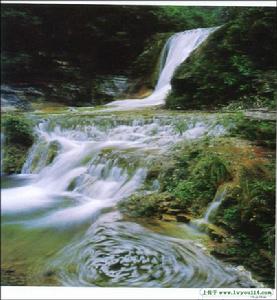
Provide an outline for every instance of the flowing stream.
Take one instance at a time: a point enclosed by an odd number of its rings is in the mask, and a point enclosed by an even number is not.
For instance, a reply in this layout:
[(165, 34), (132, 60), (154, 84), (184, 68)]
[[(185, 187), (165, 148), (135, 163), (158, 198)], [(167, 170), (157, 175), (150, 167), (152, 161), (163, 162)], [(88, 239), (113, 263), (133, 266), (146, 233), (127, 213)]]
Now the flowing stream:
[[(153, 110), (146, 114), (134, 112), (118, 113), (108, 111), (104, 113), (84, 113), (71, 111), (42, 117), (36, 114), (31, 115), (38, 120), (35, 129), (37, 138), (29, 153), (20, 175), (3, 176), (2, 181), (2, 276), (3, 284), (26, 285), (42, 285), (148, 287), (251, 287), (259, 285), (251, 277), (251, 273), (239, 271), (236, 267), (227, 265), (210, 256), (201, 246), (207, 237), (191, 227), (184, 224), (165, 224), (161, 222), (143, 222), (127, 219), (119, 213), (116, 206), (118, 202), (136, 192), (146, 191), (150, 193), (158, 189), (159, 185), (157, 178), (147, 179), (147, 172), (153, 164), (169, 155), (172, 147), (181, 141), (187, 143), (208, 136), (222, 136), (227, 130), (214, 114), (173, 114)], [(156, 88), (151, 96), (143, 100), (127, 100), (111, 103), (117, 107), (130, 108), (162, 104), (170, 88), (170, 80), (176, 67), (215, 29), (197, 29), (173, 35), (166, 44), (162, 58), (164, 62)], [(217, 199), (213, 205), (217, 205)]]

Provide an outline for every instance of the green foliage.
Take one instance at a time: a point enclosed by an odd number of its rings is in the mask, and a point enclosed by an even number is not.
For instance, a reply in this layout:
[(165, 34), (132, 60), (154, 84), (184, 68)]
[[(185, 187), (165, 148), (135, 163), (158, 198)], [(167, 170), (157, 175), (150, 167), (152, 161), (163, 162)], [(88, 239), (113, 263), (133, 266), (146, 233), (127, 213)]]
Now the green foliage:
[(172, 33), (159, 33), (152, 36), (146, 41), (144, 49), (142, 53), (140, 54), (132, 65), (132, 69), (131, 73), (134, 78), (139, 78), (139, 85), (143, 85), (149, 88), (154, 88), (159, 75), (160, 67), (160, 56), (166, 40), (170, 37)]
[(253, 120), (243, 117), (236, 121), (236, 126), (231, 129), (231, 134), (240, 136), (249, 140), (253, 141), (260, 146), (264, 146), (275, 149), (276, 145), (276, 121), (260, 120)]
[[(274, 267), (271, 261), (274, 261), (275, 243), (275, 172), (274, 170), (275, 162), (271, 162), (269, 165), (260, 161), (249, 165), (242, 166), (239, 170), (238, 178), (239, 182), (234, 186), (230, 187), (226, 196), (218, 211), (216, 218), (217, 225), (222, 226), (232, 234), (238, 242), (229, 249), (228, 243), (226, 246), (228, 255), (234, 255), (263, 278), (266, 281), (271, 285), (274, 272)], [(264, 272), (264, 266), (267, 266), (267, 272)]]
[(240, 211), (238, 206), (234, 206), (225, 209), (223, 214), (223, 218), (224, 222), (228, 223), (229, 224), (235, 224), (239, 223), (240, 217)]
[(185, 27), (185, 29), (190, 29), (202, 27), (207, 27), (221, 25), (220, 8), (202, 7), (190, 7), (166, 6), (162, 6), (157, 9), (153, 10), (153, 13), (157, 18), (159, 22), (162, 26), (162, 30), (165, 31), (171, 30), (178, 31), (183, 31)]
[(194, 213), (200, 213), (207, 207), (208, 203), (212, 201), (216, 193), (218, 187), (223, 183), (229, 180), (231, 177), (227, 169), (225, 164), (217, 155), (203, 155), (202, 157), (198, 157), (198, 161), (193, 163), (190, 167), (190, 171), (188, 176), (186, 180), (179, 182), (176, 187), (172, 192), (179, 200), (181, 206), (186, 207), (190, 207)]
[(122, 211), (126, 214), (133, 217), (148, 217), (156, 215), (160, 213), (161, 211), (161, 207), (164, 202), (168, 203), (172, 200), (172, 196), (170, 194), (166, 193), (151, 193), (153, 194), (139, 195), (141, 194), (133, 195), (127, 199), (125, 199), (119, 203), (119, 207), (121, 211)]
[[(37, 6), (15, 5), (3, 5), (1, 14), (3, 27), (2, 32), (2, 51), (5, 57), (2, 61), (4, 79), (23, 79), (29, 78), (37, 81), (38, 75), (40, 80), (52, 78), (53, 74), (59, 79), (77, 78), (73, 75), (81, 70), (82, 77), (92, 76), (96, 74), (123, 72), (130, 67), (132, 63), (143, 50), (146, 42), (152, 35), (159, 33), (181, 31), (195, 27), (207, 27), (214, 23), (218, 23), (216, 14), (212, 14), (217, 10), (212, 8), (208, 9), (200, 7), (192, 8), (183, 7), (133, 6), (69, 5), (57, 6), (51, 5)], [(76, 71), (69, 76), (66, 71), (69, 66)], [(28, 61), (22, 61), (23, 55), (28, 56)], [(65, 62), (69, 65), (61, 65), (59, 61)], [(15, 64), (19, 59), (20, 65)], [(15, 68), (10, 68), (11, 64)]]
[(3, 172), (9, 174), (16, 173), (20, 173), (22, 167), (25, 161), (28, 149), (33, 144), (34, 138), (32, 127), (32, 122), (19, 115), (5, 115), (2, 119), (2, 126), (5, 137), (4, 146), (3, 168)]
[(19, 144), (27, 146), (31, 146), (33, 142), (33, 140), (32, 123), (28, 120), (21, 116), (13, 115), (9, 115), (4, 117), (3, 124), (2, 124), (7, 142), (13, 144)]
[(236, 12), (233, 17), (228, 23), (217, 30), (179, 67), (172, 81), (173, 89), (167, 100), (167, 106), (171, 108), (209, 108), (217, 106), (225, 105), (233, 101), (240, 101), (244, 103), (246, 107), (257, 107), (266, 106), (271, 108), (275, 107), (276, 90), (277, 82), (276, 64), (277, 58), (272, 46), (277, 40), (277, 36), (274, 27), (276, 21), (275, 10), (268, 8), (243, 8), (240, 13)]
[(21, 170), (24, 163), (26, 159), (27, 150), (28, 150), (25, 146), (18, 144), (9, 144), (5, 146), (5, 148), (3, 158), (3, 173), (8, 174), (14, 174), (21, 173)]

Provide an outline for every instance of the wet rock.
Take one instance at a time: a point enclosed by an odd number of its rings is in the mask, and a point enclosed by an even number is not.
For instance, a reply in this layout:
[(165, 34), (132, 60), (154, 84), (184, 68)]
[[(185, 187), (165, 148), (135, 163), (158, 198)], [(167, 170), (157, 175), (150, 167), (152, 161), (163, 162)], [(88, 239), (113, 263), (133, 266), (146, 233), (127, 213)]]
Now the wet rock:
[(182, 213), (180, 214), (181, 213), (177, 214), (176, 218), (177, 220), (177, 222), (181, 222), (188, 223), (192, 220), (192, 216), (191, 216), (187, 214)]
[(176, 221), (176, 219), (177, 221), (176, 216), (168, 214), (162, 214), (162, 220), (168, 222)]
[(11, 268), (3, 268), (2, 266), (1, 271), (1, 286), (22, 286), (27, 285), (27, 280), (26, 275), (18, 272), (15, 269)]
[(222, 242), (227, 236), (227, 234), (223, 229), (212, 224), (207, 224), (207, 232), (210, 237), (215, 241)]
[(85, 104), (89, 105), (91, 102), (91, 96), (89, 88), (89, 84), (80, 82), (75, 81), (77, 82), (57, 82), (47, 83), (44, 88), (45, 88), (46, 98), (45, 100), (50, 100), (65, 103), (69, 105), (74, 105)]
[(103, 104), (116, 99), (123, 97), (124, 92), (127, 90), (128, 86), (128, 79), (126, 76), (112, 75), (105, 75), (101, 76), (97, 76), (92, 82), (91, 88), (91, 92), (92, 102), (96, 104)]
[(226, 249), (219, 247), (217, 247), (213, 249), (210, 252), (210, 254), (220, 259), (227, 260), (232, 257), (229, 253), (227, 253)]
[(30, 103), (28, 102), (26, 97), (27, 97), (29, 90), (26, 91), (26, 90), (18, 88), (14, 88), (10, 86), (6, 85), (1, 85), (1, 110), (4, 111), (22, 110), (25, 111), (30, 109), (31, 107)]
[(182, 209), (176, 209), (178, 208), (173, 209), (175, 208), (171, 208), (167, 210), (168, 214), (175, 215), (182, 213)]
[(250, 119), (259, 120), (264, 120), (275, 121), (276, 119), (276, 111), (270, 111), (266, 108), (260, 108), (258, 109), (254, 109), (248, 110), (244, 112), (244, 116)]

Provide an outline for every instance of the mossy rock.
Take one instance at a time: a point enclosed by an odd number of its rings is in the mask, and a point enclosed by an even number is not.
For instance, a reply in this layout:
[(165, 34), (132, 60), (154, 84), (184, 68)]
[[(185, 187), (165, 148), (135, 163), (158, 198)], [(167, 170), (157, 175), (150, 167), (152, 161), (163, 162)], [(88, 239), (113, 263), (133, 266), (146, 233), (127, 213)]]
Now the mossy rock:
[(21, 170), (26, 159), (28, 151), (29, 148), (23, 145), (16, 144), (16, 145), (9, 144), (5, 146), (5, 149), (3, 157), (3, 173), (8, 174), (16, 174), (21, 173)]
[(4, 137), (4, 142), (2, 146), (4, 147), (3, 160), (3, 173), (9, 174), (20, 173), (23, 165), (26, 159), (28, 151), (34, 141), (33, 126), (32, 122), (24, 117), (24, 115), (4, 115), (2, 122)]
[(174, 201), (172, 196), (167, 193), (153, 193), (151, 194), (145, 194), (147, 195), (140, 194), (134, 195), (120, 202), (119, 207), (121, 211), (127, 215), (135, 217), (148, 217), (152, 216), (161, 217), (162, 213), (168, 210), (168, 204)]
[(135, 93), (142, 98), (147, 96), (147, 92), (151, 91), (155, 86), (158, 79), (159, 74), (161, 66), (160, 61), (162, 53), (162, 50), (167, 40), (173, 33), (160, 33), (156, 34), (149, 38), (143, 51), (138, 57), (135, 61), (132, 67), (132, 72), (131, 76), (135, 79), (132, 81), (136, 82), (129, 88), (130, 93), (134, 94)]

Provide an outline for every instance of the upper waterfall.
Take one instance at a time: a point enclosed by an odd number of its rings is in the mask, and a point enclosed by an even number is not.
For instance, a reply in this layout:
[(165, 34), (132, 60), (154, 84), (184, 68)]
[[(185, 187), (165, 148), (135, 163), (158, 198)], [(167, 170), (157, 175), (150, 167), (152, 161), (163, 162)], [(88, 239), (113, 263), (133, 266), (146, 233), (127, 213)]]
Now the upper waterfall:
[(157, 83), (153, 93), (149, 96), (143, 99), (133, 99), (114, 101), (106, 105), (110, 106), (114, 106), (122, 110), (143, 107), (161, 105), (165, 103), (166, 96), (170, 92), (171, 88), (171, 80), (177, 67), (184, 61), (189, 57), (190, 53), (200, 45), (209, 35), (218, 28), (214, 27), (212, 28), (203, 28), (195, 29), (177, 33), (171, 36), (167, 41), (163, 49), (163, 54), (161, 58), (164, 63), (161, 69)]

